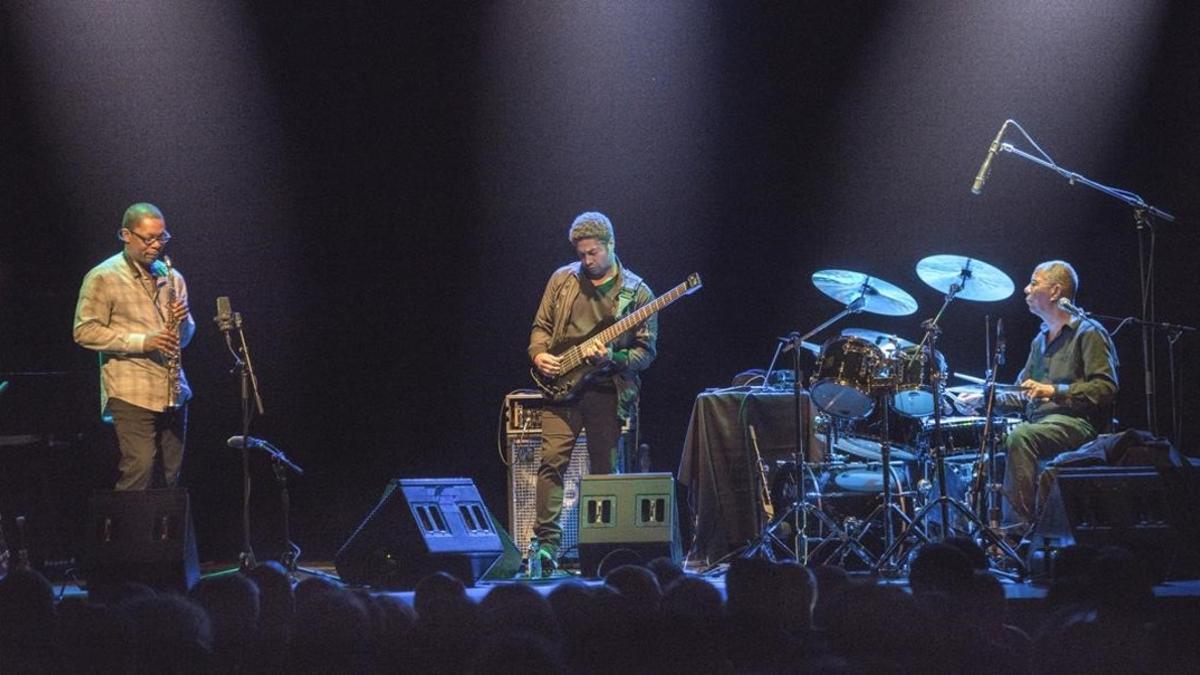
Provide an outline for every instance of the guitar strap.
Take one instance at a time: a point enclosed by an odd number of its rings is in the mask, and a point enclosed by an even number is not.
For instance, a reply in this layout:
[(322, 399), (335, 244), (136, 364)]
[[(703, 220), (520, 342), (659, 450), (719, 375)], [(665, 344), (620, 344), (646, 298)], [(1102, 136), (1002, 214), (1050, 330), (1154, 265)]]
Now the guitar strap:
[(629, 276), (622, 274), (622, 286), (618, 292), (616, 312), (616, 318), (619, 319), (627, 315), (631, 309), (633, 304), (636, 300), (637, 294), (637, 290), (640, 286), (642, 282), (639, 280), (631, 285), (630, 282), (634, 280), (627, 278)]

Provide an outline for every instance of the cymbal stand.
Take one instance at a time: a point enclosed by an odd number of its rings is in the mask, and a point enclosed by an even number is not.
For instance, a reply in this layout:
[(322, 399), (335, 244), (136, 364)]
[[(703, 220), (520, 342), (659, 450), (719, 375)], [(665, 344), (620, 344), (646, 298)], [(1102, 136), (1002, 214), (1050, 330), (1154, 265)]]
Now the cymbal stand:
[[(838, 553), (846, 546), (854, 544), (861, 546), (861, 539), (869, 530), (876, 517), (881, 517), (884, 534), (884, 548), (885, 552), (894, 548), (895, 537), (893, 513), (905, 523), (905, 533), (914, 533), (928, 542), (926, 535), (914, 527), (914, 522), (894, 501), (902, 495), (893, 495), (892, 486), (894, 482), (898, 483), (892, 471), (891, 460), (891, 443), (888, 416), (890, 396), (894, 389), (888, 383), (876, 387), (877, 405), (881, 411), (880, 453), (883, 490), (880, 503), (864, 520), (867, 524), (857, 537), (844, 541), (834, 554)], [(879, 572), (887, 566), (891, 572), (895, 567), (887, 565), (886, 557), (882, 556), (870, 563), (872, 571)]]
[[(880, 557), (880, 568), (886, 563), (895, 565), (894, 559), (901, 546), (929, 516), (934, 507), (940, 510), (941, 525), (937, 541), (944, 541), (949, 530), (949, 512), (951, 508), (962, 514), (976, 528), (972, 531), (981, 533), (989, 542), (1020, 563), (1018, 555), (1001, 537), (986, 527), (971, 509), (946, 493), (945, 451), (940, 402), (942, 398), (942, 373), (935, 366), (936, 342), (941, 332), (939, 321), (949, 306), (971, 278), (969, 263), (961, 272), (959, 281), (952, 284), (946, 295), (943, 304), (936, 315), (922, 324), (925, 334), (921, 343), (925, 351), (925, 362), (922, 367), (923, 373), (927, 376), (933, 390), (935, 404), (933, 408), (934, 428), (932, 451), (940, 494), (936, 499), (924, 505), (914, 516), (911, 522), (902, 533), (891, 542)], [(926, 527), (925, 537), (927, 542), (930, 528)]]

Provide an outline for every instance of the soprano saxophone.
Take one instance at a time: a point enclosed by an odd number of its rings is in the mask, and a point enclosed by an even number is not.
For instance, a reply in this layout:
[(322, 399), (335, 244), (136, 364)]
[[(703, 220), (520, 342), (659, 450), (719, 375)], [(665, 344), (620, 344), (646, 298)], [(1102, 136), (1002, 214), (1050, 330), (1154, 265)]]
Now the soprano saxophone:
[[(181, 367), (181, 353), (182, 345), (167, 356), (164, 364), (167, 371), (167, 408), (172, 409), (181, 406), (182, 386), (180, 377)], [(170, 256), (163, 256), (166, 272), (167, 296), (167, 311), (165, 319), (165, 329), (175, 335), (177, 339), (180, 337), (179, 322), (172, 308), (177, 298), (177, 294), (172, 272), (173, 266)]]

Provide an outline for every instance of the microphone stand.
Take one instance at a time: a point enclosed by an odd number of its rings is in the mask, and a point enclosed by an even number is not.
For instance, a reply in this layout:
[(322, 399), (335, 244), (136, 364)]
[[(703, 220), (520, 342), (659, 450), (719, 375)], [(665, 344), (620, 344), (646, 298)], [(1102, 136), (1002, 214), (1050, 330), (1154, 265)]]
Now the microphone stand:
[(300, 567), (298, 563), (301, 552), (300, 547), (293, 542), (290, 535), (290, 495), (288, 485), (288, 472), (293, 472), (297, 475), (303, 475), (303, 469), (288, 458), (284, 452), (267, 441), (262, 441), (255, 445), (250, 445), (248, 437), (243, 437), (243, 450), (247, 446), (261, 448), (271, 456), (273, 474), (280, 489), (281, 509), (281, 521), (284, 543), (284, 550), (280, 558), (280, 562), (294, 581), (297, 577), (297, 572), (302, 571), (310, 575), (330, 579), (335, 578), (319, 570)]
[(1147, 321), (1134, 317), (1120, 317), (1089, 312), (1081, 311), (1081, 317), (1085, 320), (1102, 319), (1119, 322), (1118, 330), (1123, 323), (1134, 323), (1143, 328), (1143, 332), (1150, 330), (1162, 331), (1166, 333), (1168, 344), (1168, 365), (1170, 374), (1171, 392), (1172, 439), (1177, 448), (1181, 446), (1181, 437), (1182, 429), (1179, 411), (1179, 395), (1177, 384), (1179, 365), (1176, 361), (1176, 343), (1185, 333), (1197, 332), (1197, 328), (1193, 326), (1155, 321)]
[[(260, 415), (265, 413), (247, 342), (244, 334), (241, 313), (234, 312), (230, 318), (217, 317), (219, 327), (224, 334), (227, 345), (235, 359), (234, 369), (239, 372), (241, 399), (242, 461), (243, 483), (243, 546), (239, 556), (239, 567), (243, 570), (253, 569), (257, 564), (251, 543), (251, 527), (250, 508), (251, 480), (248, 448), (245, 439), (249, 438), (250, 423), (256, 411)], [(235, 350), (232, 340), (231, 331), (237, 331), (239, 347)]]
[(989, 554), (989, 563), (998, 563), (1001, 556), (1008, 557), (1015, 565), (1018, 577), (1024, 577), (1026, 568), (1018, 553), (1005, 543), (1000, 545), (1001, 515), (1002, 511), (1001, 500), (1002, 484), (997, 481), (997, 445), (999, 434), (995, 427), (995, 401), (997, 389), (996, 382), (999, 366), (1006, 362), (1006, 341), (1003, 337), (1002, 326), (1003, 319), (999, 318), (997, 324), (997, 338), (994, 352), (989, 357), (989, 364), (984, 383), (984, 426), (978, 456), (984, 467), (978, 469), (972, 488), (977, 524), (983, 540), (992, 543), (986, 549)]
[[(1174, 223), (1175, 216), (1147, 203), (1141, 196), (1128, 191), (1104, 185), (1061, 167), (1046, 159), (1034, 156), (1007, 143), (1000, 144), (1000, 151), (1008, 152), (1055, 172), (1067, 179), (1070, 185), (1081, 184), (1117, 199), (1132, 207), (1138, 238), (1139, 276), (1140, 283), (1143, 375), (1145, 391), (1145, 407), (1148, 429), (1157, 436), (1157, 411), (1154, 355), (1149, 326), (1154, 324), (1154, 244), (1155, 234), (1152, 217)], [(1028, 137), (1018, 123), (1017, 128)], [(1148, 251), (1145, 241), (1148, 236), (1149, 242)]]

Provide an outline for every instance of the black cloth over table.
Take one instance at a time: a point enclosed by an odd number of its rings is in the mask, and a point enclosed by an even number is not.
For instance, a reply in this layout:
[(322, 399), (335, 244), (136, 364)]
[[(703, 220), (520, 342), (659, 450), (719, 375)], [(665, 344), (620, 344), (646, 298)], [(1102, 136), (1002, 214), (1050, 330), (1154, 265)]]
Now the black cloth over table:
[[(678, 482), (687, 487), (688, 503), (694, 517), (693, 542), (688, 555), (689, 561), (713, 562), (757, 535), (762, 527), (762, 514), (759, 504), (759, 472), (749, 430), (753, 426), (763, 460), (791, 460), (794, 443), (795, 416), (792, 391), (765, 389), (761, 387), (740, 387), (702, 392), (696, 398), (685, 439), (678, 475)], [(814, 443), (813, 425), (809, 424), (809, 459), (823, 455), (823, 444)], [(776, 504), (777, 513), (788, 506)]]

